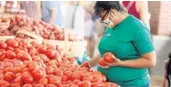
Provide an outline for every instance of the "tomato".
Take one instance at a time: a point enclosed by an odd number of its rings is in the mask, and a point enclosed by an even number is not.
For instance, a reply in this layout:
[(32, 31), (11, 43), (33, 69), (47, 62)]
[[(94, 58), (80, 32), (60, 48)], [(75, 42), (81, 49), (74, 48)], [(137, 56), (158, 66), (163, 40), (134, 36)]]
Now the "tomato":
[(109, 63), (113, 63), (114, 62), (113, 55), (109, 53), (105, 53), (104, 57), (103, 58), (105, 62)]
[(37, 62), (41, 62), (42, 61), (40, 57), (38, 56), (32, 56), (32, 59)]
[(39, 45), (37, 49), (39, 53), (46, 53), (47, 46), (45, 45)]
[(47, 84), (46, 87), (58, 87), (56, 85), (52, 84)]
[(43, 72), (38, 68), (32, 71), (32, 76), (33, 76), (35, 80), (40, 80), (43, 76)]
[(15, 60), (12, 61), (12, 62), (15, 67), (19, 67), (23, 66), (23, 62), (20, 60), (15, 59)]
[(21, 84), (22, 82), (22, 76), (16, 76), (16, 77), (13, 82), (16, 83)]
[(101, 74), (95, 74), (91, 77), (93, 77), (92, 82), (102, 82), (103, 80), (103, 78)]
[(39, 81), (39, 83), (44, 85), (48, 84), (48, 79), (46, 77), (42, 77)]
[(9, 82), (13, 81), (15, 77), (14, 73), (10, 72), (6, 72), (4, 76), (4, 80), (5, 80)]
[(50, 84), (54, 84), (57, 85), (61, 84), (61, 78), (57, 76), (50, 76), (48, 80)]
[(62, 76), (63, 74), (63, 70), (59, 69), (55, 69), (54, 74), (58, 76)]
[(4, 62), (4, 66), (7, 67), (13, 67), (13, 64), (10, 62)]
[(0, 42), (0, 49), (6, 49), (7, 45), (5, 42)]
[(79, 83), (79, 87), (91, 87), (91, 83), (88, 81), (83, 81)]
[(25, 84), (21, 87), (34, 87), (30, 84)]
[(64, 82), (68, 80), (68, 76), (64, 75), (62, 75), (61, 78), (62, 82)]
[(2, 80), (0, 80), (0, 87), (10, 87), (10, 83), (6, 81)]
[(102, 58), (99, 62), (100, 67), (104, 68), (108, 68), (109, 66), (105, 63), (103, 59)]
[(45, 87), (41, 84), (35, 84), (34, 87)]
[(24, 53), (22, 56), (22, 60), (30, 60), (31, 61), (32, 60), (31, 56), (27, 53)]
[(39, 54), (40, 58), (45, 62), (48, 62), (49, 60), (49, 58), (44, 54)]
[(51, 66), (46, 66), (45, 70), (46, 68), (46, 73), (49, 74), (55, 73), (54, 72), (54, 68)]
[(19, 46), (18, 42), (15, 40), (9, 40), (11, 41), (7, 42), (8, 46), (14, 47), (14, 48)]
[(33, 77), (29, 74), (25, 74), (22, 76), (23, 82), (27, 84), (28, 83), (29, 84), (33, 83)]
[(103, 84), (103, 87), (118, 87), (118, 85), (114, 83), (108, 82), (107, 82)]
[(11, 51), (12, 50), (7, 50), (5, 53), (6, 57), (10, 59), (12, 59), (16, 58), (16, 56), (15, 52)]
[(87, 62), (83, 62), (81, 66), (84, 67), (90, 68), (92, 66)]
[(5, 59), (5, 50), (4, 49), (0, 49), (0, 59), (1, 61)]
[(21, 87), (21, 85), (17, 83), (13, 83), (15, 84), (11, 84), (11, 87)]
[(8, 46), (7, 45), (6, 50), (9, 50), (14, 51), (14, 48), (10, 46)]
[(72, 73), (72, 80), (77, 80), (75, 79), (79, 80), (81, 78), (80, 73), (79, 71), (76, 71)]
[(17, 73), (21, 72), (23, 68), (21, 67), (13, 67), (12, 71), (15, 73)]
[(47, 57), (53, 59), (55, 55), (55, 51), (53, 50), (48, 50), (44, 53), (46, 53)]
[(34, 48), (32, 48), (31, 50), (30, 48), (29, 54), (32, 56), (36, 54), (37, 52), (38, 51)]

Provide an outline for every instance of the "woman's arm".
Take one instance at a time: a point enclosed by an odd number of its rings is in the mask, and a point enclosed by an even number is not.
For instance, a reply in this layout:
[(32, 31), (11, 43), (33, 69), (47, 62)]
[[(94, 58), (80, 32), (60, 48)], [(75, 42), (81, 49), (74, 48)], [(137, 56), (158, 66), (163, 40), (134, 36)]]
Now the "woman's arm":
[(143, 55), (141, 56), (143, 57), (133, 60), (119, 61), (121, 62), (117, 65), (120, 66), (128, 67), (135, 68), (149, 68), (157, 66), (156, 65), (156, 55), (155, 51), (153, 51), (151, 52)]
[(89, 63), (91, 66), (92, 67), (97, 65), (100, 59), (100, 55), (98, 55), (96, 56), (89, 61)]

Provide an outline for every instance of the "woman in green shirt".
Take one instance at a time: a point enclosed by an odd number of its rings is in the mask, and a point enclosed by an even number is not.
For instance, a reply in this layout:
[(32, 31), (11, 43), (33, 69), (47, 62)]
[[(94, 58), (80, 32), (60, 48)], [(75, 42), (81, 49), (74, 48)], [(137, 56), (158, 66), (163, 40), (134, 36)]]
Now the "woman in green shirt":
[(109, 65), (109, 68), (103, 68), (99, 66), (98, 67), (98, 71), (102, 72), (107, 78), (108, 81), (117, 83), (118, 84), (122, 87), (149, 87), (150, 78), (149, 77), (148, 68), (154, 67), (156, 64), (156, 54), (152, 43), (150, 34), (149, 30), (145, 24), (141, 21), (137, 19), (133, 16), (128, 14), (123, 8), (118, 1), (97, 1), (95, 7), (95, 14), (101, 18), (101, 22), (104, 23), (107, 28), (106, 29), (103, 37), (102, 37), (98, 47), (100, 54), (93, 58), (89, 61), (82, 64), (83, 67), (85, 63), (89, 63), (90, 67), (97, 65), (101, 57), (103, 59), (103, 55), (108, 52), (113, 54), (116, 58), (114, 58), (115, 62), (113, 65)]

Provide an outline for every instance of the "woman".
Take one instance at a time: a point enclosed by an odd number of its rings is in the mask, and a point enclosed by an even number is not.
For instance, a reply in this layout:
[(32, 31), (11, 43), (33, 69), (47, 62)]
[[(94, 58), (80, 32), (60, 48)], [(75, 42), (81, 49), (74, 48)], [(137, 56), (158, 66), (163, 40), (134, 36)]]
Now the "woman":
[(133, 16), (126, 13), (121, 5), (118, 1), (97, 1), (95, 7), (95, 14), (99, 16), (101, 18), (101, 22), (105, 24), (106, 28), (104, 35), (101, 40), (98, 47), (100, 54), (95, 57), (91, 60), (82, 64), (82, 68), (83, 67), (87, 64), (89, 64), (89, 67), (92, 67), (98, 64), (99, 60), (102, 58), (105, 53), (111, 53), (111, 54), (116, 57), (112, 58), (116, 61), (111, 65), (107, 65), (110, 67), (108, 68), (103, 68), (100, 66), (98, 67), (98, 71), (102, 72), (107, 78), (108, 81), (117, 83), (118, 84), (122, 87), (149, 87), (149, 83), (150, 81), (148, 70), (147, 68), (156, 66), (156, 56), (153, 45), (151, 40), (149, 31), (147, 27), (145, 24)]

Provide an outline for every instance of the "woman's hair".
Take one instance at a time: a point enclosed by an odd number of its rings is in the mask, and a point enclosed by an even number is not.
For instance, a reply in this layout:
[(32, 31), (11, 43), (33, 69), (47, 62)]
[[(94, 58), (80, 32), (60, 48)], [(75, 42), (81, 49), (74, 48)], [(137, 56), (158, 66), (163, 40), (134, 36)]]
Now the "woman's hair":
[(102, 11), (108, 11), (112, 9), (114, 9), (118, 11), (124, 11), (124, 9), (119, 1), (97, 1), (94, 8), (95, 10), (95, 15), (97, 15)]

